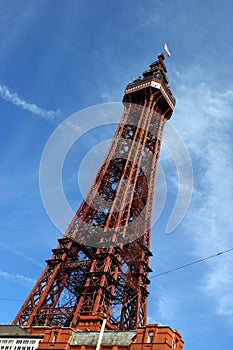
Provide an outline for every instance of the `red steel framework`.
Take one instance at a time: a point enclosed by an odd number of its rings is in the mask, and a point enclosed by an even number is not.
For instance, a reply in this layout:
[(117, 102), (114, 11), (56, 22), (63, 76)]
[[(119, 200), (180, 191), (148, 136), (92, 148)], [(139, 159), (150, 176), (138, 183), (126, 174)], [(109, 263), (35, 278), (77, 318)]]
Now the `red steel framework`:
[(22, 326), (69, 326), (80, 328), (84, 325), (93, 328), (103, 317), (107, 318), (107, 329), (130, 330), (146, 325), (148, 291), (150, 266), (149, 268), (151, 226), (156, 174), (164, 124), (171, 116), (176, 103), (169, 88), (163, 52), (142, 76), (127, 85), (123, 101), (124, 109), (123, 114), (105, 158), (85, 198), (62, 239), (58, 239), (58, 246), (52, 250), (52, 256), (41, 275), (13, 322)]

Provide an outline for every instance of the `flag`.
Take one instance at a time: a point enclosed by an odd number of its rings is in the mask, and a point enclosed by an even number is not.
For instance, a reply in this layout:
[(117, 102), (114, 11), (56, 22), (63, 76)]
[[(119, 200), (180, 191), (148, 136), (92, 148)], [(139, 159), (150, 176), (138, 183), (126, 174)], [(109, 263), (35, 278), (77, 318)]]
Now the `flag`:
[(171, 54), (168, 47), (166, 41), (164, 45), (164, 49), (166, 52), (168, 57), (171, 57)]

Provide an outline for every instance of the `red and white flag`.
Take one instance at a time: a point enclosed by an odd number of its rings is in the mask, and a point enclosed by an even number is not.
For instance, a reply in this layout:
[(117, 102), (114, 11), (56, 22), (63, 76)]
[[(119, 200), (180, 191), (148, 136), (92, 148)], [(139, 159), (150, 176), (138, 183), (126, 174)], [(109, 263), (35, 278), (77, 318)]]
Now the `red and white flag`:
[(171, 55), (170, 51), (166, 42), (165, 41), (164, 48), (165, 52), (166, 51), (168, 57), (171, 57)]

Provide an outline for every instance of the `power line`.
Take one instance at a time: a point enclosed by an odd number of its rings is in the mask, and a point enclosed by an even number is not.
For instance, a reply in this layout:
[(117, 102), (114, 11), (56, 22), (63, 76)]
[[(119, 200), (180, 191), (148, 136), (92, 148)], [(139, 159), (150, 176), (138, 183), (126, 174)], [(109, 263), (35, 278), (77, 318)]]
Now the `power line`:
[[(151, 276), (150, 279), (160, 277), (160, 276), (168, 274), (176, 271), (190, 266), (204, 261), (218, 256), (222, 255), (231, 251), (233, 251), (233, 247), (229, 249), (206, 257), (198, 260), (193, 261), (187, 264), (174, 268), (158, 274), (156, 275)], [(0, 297), (0, 300), (7, 301), (13, 301), (22, 302), (25, 301), (20, 299), (8, 298)]]
[(227, 253), (231, 251), (233, 251), (233, 247), (229, 249), (206, 257), (198, 260), (193, 261), (187, 264), (174, 268), (158, 274), (156, 275), (151, 276), (150, 279), (160, 277), (160, 276), (168, 274), (173, 272), (190, 266), (204, 261), (221, 255)]

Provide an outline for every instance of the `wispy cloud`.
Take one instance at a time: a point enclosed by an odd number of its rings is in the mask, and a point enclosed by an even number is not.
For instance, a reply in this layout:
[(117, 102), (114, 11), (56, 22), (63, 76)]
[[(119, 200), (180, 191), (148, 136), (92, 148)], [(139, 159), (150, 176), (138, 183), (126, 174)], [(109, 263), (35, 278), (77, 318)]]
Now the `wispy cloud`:
[(63, 113), (62, 112), (58, 110), (57, 111), (49, 110), (40, 107), (35, 104), (31, 103), (28, 102), (21, 98), (17, 93), (10, 91), (9, 87), (0, 83), (0, 96), (5, 100), (15, 105), (20, 107), (25, 110), (29, 111), (45, 119), (50, 120), (54, 119), (54, 118), (59, 116)]
[(212, 268), (205, 277), (201, 286), (207, 295), (209, 294), (214, 296), (217, 301), (216, 306), (216, 311), (218, 315), (228, 317), (232, 325), (233, 323), (233, 303), (232, 298), (233, 282), (233, 275), (232, 268), (233, 260), (232, 255), (229, 254), (216, 261), (214, 265), (209, 267)]
[(161, 296), (158, 301), (158, 303), (157, 316), (161, 323), (166, 323), (168, 319), (174, 319), (174, 301), (171, 297)]
[(38, 266), (43, 267), (45, 266), (43, 265), (42, 264), (38, 262), (34, 259), (22, 253), (6, 244), (0, 242), (0, 247), (11, 252), (12, 253), (17, 255), (31, 262), (32, 262)]
[[(223, 90), (217, 91), (201, 81), (197, 82), (197, 73), (194, 69), (189, 71), (189, 75), (181, 74), (176, 75), (177, 85), (176, 127), (181, 133), (193, 157), (194, 175), (194, 192), (191, 207), (183, 226), (192, 241), (192, 255), (198, 258), (216, 253), (232, 247), (232, 229), (233, 225), (232, 208), (233, 201), (232, 188), (233, 169), (232, 164), (232, 138), (230, 134), (232, 127), (233, 90)], [(232, 296), (233, 284), (232, 268), (233, 264), (233, 254), (229, 252), (226, 256), (217, 258), (213, 261), (208, 261), (208, 269), (204, 276), (200, 287), (202, 291), (212, 297), (215, 302), (215, 310), (217, 314), (227, 316), (233, 322), (233, 300)]]
[(0, 270), (0, 278), (3, 278), (9, 281), (15, 282), (25, 286), (25, 285), (31, 287), (35, 284), (36, 281), (35, 280), (28, 277), (26, 277), (20, 274), (13, 274)]

